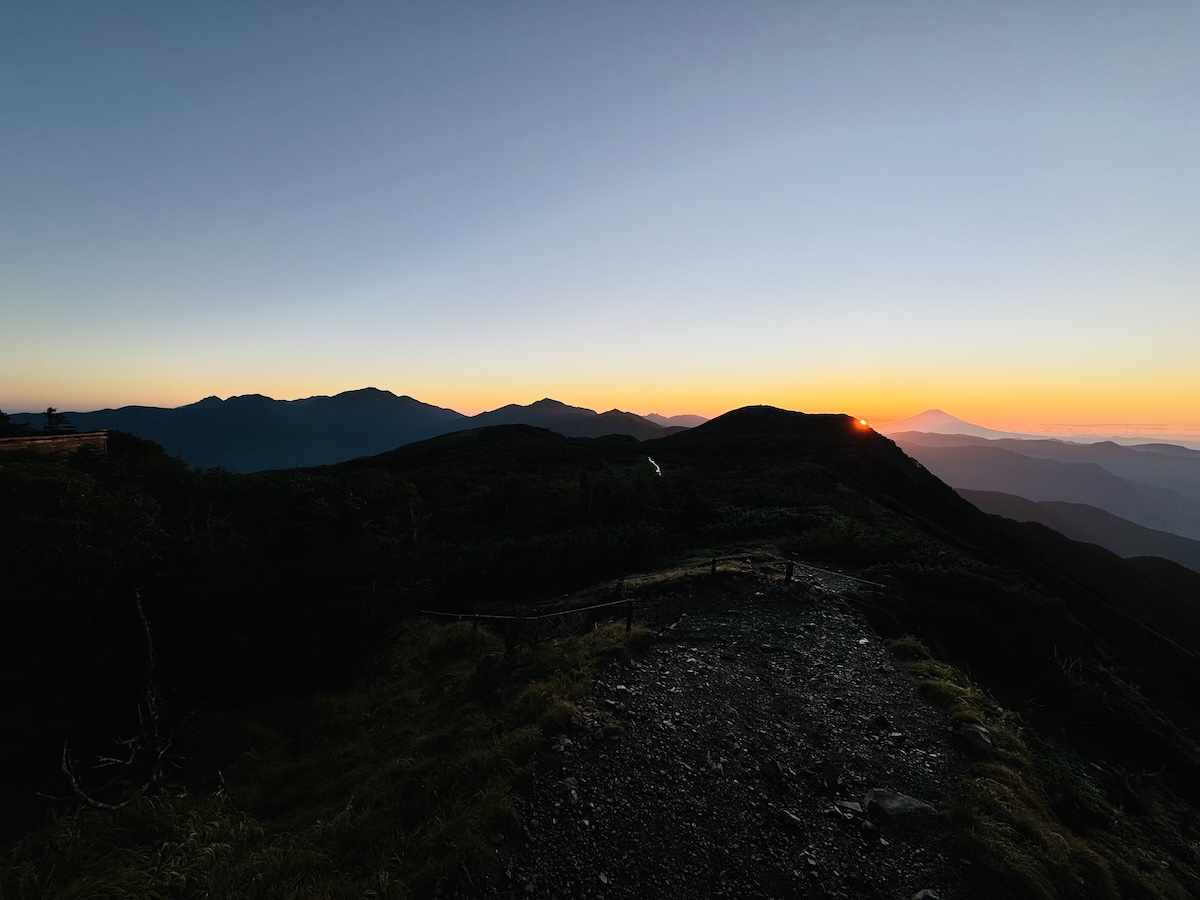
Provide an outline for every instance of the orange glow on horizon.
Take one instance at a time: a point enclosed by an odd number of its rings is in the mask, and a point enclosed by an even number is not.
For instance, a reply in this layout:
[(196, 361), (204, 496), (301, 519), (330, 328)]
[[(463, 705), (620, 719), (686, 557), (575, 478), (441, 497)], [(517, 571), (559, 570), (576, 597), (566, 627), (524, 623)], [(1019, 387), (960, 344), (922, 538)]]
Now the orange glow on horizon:
[(1194, 400), (1200, 386), (1193, 372), (1164, 385), (1150, 375), (1107, 373), (1090, 376), (1078, 371), (1060, 379), (993, 372), (955, 377), (945, 372), (903, 370), (798, 372), (768, 371), (730, 377), (728, 372), (678, 373), (657, 371), (618, 375), (608, 372), (558, 373), (545, 379), (522, 376), (482, 378), (475, 373), (422, 372), (418, 377), (379, 367), (370, 371), (319, 373), (295, 380), (282, 373), (213, 373), (199, 380), (167, 372), (157, 381), (114, 370), (82, 377), (65, 372), (52, 379), (25, 378), (6, 384), (0, 408), (9, 413), (41, 411), (48, 406), (80, 412), (131, 405), (174, 407), (194, 403), (205, 397), (257, 393), (283, 400), (330, 394), (371, 386), (470, 415), (512, 403), (528, 404), (546, 397), (602, 412), (616, 407), (640, 415), (696, 414), (710, 419), (742, 406), (763, 404), (800, 412), (845, 414), (853, 409), (858, 427), (885, 426), (935, 407), (971, 423), (998, 430), (1035, 434), (1111, 436), (1121, 434), (1200, 435), (1200, 417)]

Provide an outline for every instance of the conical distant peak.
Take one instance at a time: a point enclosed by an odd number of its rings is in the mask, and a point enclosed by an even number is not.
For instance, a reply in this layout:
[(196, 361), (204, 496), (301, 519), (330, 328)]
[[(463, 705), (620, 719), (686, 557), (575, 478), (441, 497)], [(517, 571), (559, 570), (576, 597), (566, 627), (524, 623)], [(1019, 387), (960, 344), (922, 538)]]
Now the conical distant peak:
[(990, 439), (1010, 438), (1027, 439), (1036, 436), (1012, 432), (1001, 431), (978, 425), (952, 415), (940, 409), (933, 408), (908, 418), (878, 426), (875, 430), (884, 434), (899, 434), (907, 432), (937, 433), (944, 434), (959, 434)]
[(918, 419), (922, 418), (958, 421), (965, 421), (945, 411), (937, 408), (933, 408), (925, 411), (912, 418)]
[(905, 425), (911, 426), (913, 430), (919, 430), (919, 426), (941, 426), (953, 424), (960, 424), (967, 425), (971, 424), (938, 408), (931, 408), (908, 418), (892, 424), (892, 426)]

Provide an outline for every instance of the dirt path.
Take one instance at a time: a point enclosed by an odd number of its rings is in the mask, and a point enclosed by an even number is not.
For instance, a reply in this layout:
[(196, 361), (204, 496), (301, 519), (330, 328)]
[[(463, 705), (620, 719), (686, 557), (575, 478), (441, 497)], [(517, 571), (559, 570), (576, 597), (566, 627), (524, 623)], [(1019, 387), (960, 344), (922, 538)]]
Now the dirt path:
[(535, 764), (535, 775), (518, 802), (525, 840), (501, 849), (503, 872), (481, 892), (490, 897), (601, 898), (797, 897), (898, 898), (969, 897), (968, 869), (947, 845), (938, 817), (927, 808), (889, 814), (880, 806), (895, 806), (897, 793), (943, 809), (965, 764), (941, 713), (918, 699), (915, 683), (862, 620), (834, 592), (845, 584), (825, 577), (813, 593), (781, 589), (775, 576), (747, 574), (721, 579), (696, 579), (657, 599), (648, 618), (660, 638), (646, 658), (603, 672), (571, 733), (554, 736)]

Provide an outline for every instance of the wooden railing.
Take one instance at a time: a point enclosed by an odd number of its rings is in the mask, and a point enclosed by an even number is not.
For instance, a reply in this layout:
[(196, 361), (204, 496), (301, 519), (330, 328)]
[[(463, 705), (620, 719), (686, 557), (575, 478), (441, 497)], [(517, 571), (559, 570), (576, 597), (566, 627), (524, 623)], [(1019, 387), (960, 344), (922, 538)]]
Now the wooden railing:
[(35, 434), (0, 438), (0, 451), (30, 451), (40, 453), (68, 453), (85, 448), (90, 448), (107, 453), (108, 431), (94, 432), (51, 434)]

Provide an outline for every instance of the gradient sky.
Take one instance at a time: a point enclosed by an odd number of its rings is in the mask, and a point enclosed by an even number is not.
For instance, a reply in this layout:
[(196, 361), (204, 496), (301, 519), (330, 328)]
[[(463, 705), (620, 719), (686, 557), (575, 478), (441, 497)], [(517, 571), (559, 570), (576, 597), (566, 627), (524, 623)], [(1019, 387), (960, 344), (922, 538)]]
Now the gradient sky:
[(9, 411), (163, 405), (257, 391), (283, 400), (371, 385), (469, 413), (548, 395), (579, 406), (712, 415), (749, 402), (894, 420), (933, 406), (996, 428), (1144, 424), (1152, 434), (1200, 431), (1200, 2), (966, 2), (290, 3), (6, 2), (0, 13), (0, 408)]

